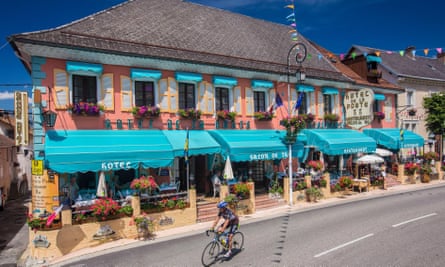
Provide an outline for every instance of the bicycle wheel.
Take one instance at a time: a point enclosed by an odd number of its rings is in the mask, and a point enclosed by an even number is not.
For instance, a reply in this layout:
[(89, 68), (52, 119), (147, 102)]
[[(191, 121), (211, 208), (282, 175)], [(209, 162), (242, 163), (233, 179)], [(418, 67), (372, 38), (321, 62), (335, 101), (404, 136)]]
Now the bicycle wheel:
[(220, 245), (218, 242), (212, 241), (205, 247), (203, 251), (201, 260), (203, 265), (206, 266), (208, 266), (215, 262), (217, 258), (220, 253)]
[(238, 252), (242, 250), (244, 243), (244, 236), (242, 232), (237, 232), (233, 235), (232, 240), (232, 249), (237, 251)]

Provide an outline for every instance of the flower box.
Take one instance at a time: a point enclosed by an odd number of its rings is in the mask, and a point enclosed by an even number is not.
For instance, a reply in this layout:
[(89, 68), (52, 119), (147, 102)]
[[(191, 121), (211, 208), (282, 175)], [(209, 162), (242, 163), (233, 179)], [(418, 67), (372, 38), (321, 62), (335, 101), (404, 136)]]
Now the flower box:
[(339, 116), (336, 114), (328, 113), (324, 115), (323, 119), (328, 122), (337, 122), (339, 120)]
[(230, 112), (226, 110), (221, 110), (216, 112), (216, 115), (218, 119), (225, 120), (234, 121), (237, 115), (237, 113), (235, 112)]
[(160, 113), (160, 108), (155, 106), (137, 106), (132, 108), (132, 113), (136, 118), (148, 118), (159, 117)]
[(75, 115), (92, 116), (97, 116), (101, 114), (104, 110), (104, 108), (101, 104), (83, 102), (79, 102), (69, 106), (68, 109), (70, 111)]
[(378, 112), (374, 112), (374, 119), (377, 119), (379, 121), (383, 120), (385, 117), (385, 113), (381, 112), (382, 111), (376, 111)]
[(201, 113), (202, 113), (199, 109), (195, 109), (191, 108), (189, 109), (180, 109), (178, 110), (178, 114), (181, 118), (186, 119), (200, 119)]
[(254, 117), (256, 120), (263, 121), (271, 121), (274, 117), (273, 113), (271, 112), (263, 111), (265, 112), (261, 111), (260, 112), (256, 112), (254, 113)]

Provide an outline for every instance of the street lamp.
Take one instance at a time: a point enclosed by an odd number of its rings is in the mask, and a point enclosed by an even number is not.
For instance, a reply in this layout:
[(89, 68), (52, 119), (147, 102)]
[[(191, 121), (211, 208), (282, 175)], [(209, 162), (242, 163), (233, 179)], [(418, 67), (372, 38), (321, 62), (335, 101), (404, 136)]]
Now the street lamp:
[[(288, 100), (288, 117), (291, 117), (291, 113), (292, 113), (290, 101), (291, 100), (290, 77), (291, 73), (290, 66), (290, 56), (293, 50), (297, 51), (296, 52), (295, 57), (296, 62), (299, 64), (298, 68), (296, 72), (297, 83), (304, 80), (306, 75), (301, 65), (305, 60), (307, 55), (307, 51), (306, 46), (302, 43), (298, 42), (292, 46), (288, 52), (287, 59), (287, 78)], [(292, 160), (292, 145), (296, 142), (297, 134), (296, 132), (294, 136), (293, 130), (287, 131), (286, 139), (286, 143), (288, 144), (289, 161), (288, 165), (289, 177), (289, 205), (292, 206), (293, 204), (293, 183)], [(297, 162), (298, 164), (298, 157)]]

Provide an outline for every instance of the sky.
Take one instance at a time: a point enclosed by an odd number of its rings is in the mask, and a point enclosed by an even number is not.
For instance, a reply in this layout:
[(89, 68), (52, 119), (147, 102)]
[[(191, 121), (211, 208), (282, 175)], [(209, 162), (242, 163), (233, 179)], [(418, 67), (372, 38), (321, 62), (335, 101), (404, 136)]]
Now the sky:
[[(264, 20), (287, 25), (292, 24), (285, 18), (293, 12), (287, 5), (294, 4), (295, 12), (296, 30), (302, 35), (336, 54), (346, 53), (352, 45), (361, 45), (380, 49), (384, 51), (400, 51), (409, 46), (415, 46), (418, 51), (416, 55), (424, 55), (423, 50), (427, 48), (431, 51), (441, 48), (445, 50), (445, 34), (443, 34), (443, 10), (445, 10), (445, 1), (436, 0), (374, 0), (223, 0), (183, 0), (222, 9)], [(31, 92), (32, 86), (30, 76), (13, 51), (6, 39), (9, 35), (53, 28), (77, 20), (125, 1), (125, 0), (18, 0), (1, 0), (0, 5), (0, 16), (1, 20), (0, 33), (0, 109), (13, 111), (13, 92), (17, 90)], [(434, 56), (436, 52), (430, 52), (428, 56)]]

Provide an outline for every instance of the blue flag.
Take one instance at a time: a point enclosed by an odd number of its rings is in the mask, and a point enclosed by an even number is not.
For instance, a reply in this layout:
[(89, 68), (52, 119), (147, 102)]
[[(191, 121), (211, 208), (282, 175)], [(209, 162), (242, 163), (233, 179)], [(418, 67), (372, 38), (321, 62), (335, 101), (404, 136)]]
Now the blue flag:
[(300, 93), (297, 100), (295, 107), (295, 110), (298, 110), (300, 107), (304, 98), (304, 93)]
[(283, 106), (283, 102), (279, 94), (277, 93), (276, 92), (275, 103), (275, 108), (277, 108)]
[(188, 162), (188, 158), (189, 146), (189, 130), (187, 129), (186, 137), (184, 147), (184, 157), (186, 162)]

